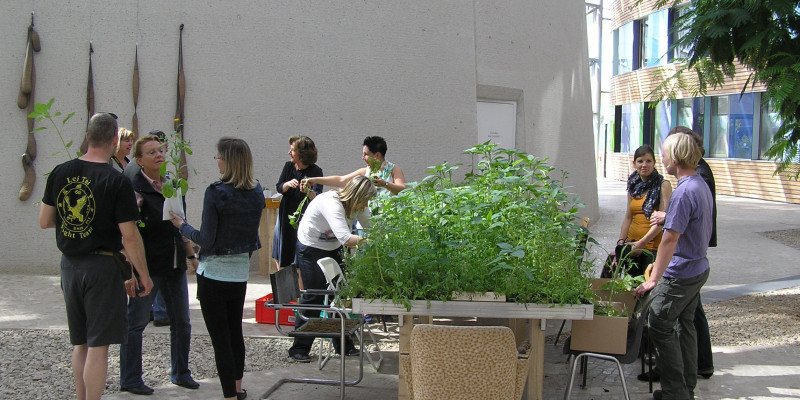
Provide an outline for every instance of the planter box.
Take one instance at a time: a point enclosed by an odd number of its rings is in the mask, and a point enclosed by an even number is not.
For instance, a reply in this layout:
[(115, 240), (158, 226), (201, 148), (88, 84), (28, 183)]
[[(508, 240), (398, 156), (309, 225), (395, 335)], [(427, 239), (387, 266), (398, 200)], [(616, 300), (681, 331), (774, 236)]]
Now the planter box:
[[(275, 314), (274, 310), (264, 307), (265, 302), (272, 300), (273, 296), (272, 294), (267, 294), (267, 295), (256, 300), (255, 305), (255, 318), (257, 323), (268, 324), (275, 324)], [(285, 325), (294, 326), (295, 322), (295, 317), (294, 310), (290, 309), (281, 309), (279, 312), (279, 325)]]
[(610, 291), (601, 289), (603, 285), (611, 280), (607, 278), (596, 278), (591, 280), (592, 290), (596, 292), (600, 299), (604, 301), (618, 302), (623, 304), (626, 311), (629, 315), (633, 311), (637, 300), (633, 291), (618, 292), (612, 297)]
[(600, 353), (615, 354), (625, 354), (627, 343), (627, 333), (629, 317), (612, 317), (595, 315), (592, 320), (576, 320), (572, 321), (572, 327), (570, 347), (571, 350), (577, 350)]
[(479, 293), (473, 292), (456, 294), (458, 293), (454, 292), (453, 291), (452, 298), (453, 301), (481, 301), (502, 302), (506, 302), (506, 295), (497, 295), (493, 292)]

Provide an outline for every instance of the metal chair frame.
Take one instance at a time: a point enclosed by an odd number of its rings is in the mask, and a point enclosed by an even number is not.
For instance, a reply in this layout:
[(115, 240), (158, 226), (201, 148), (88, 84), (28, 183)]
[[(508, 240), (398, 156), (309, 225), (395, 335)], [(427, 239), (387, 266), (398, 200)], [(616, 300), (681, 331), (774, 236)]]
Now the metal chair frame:
[[(332, 291), (337, 294), (333, 296), (325, 295), (325, 304), (334, 304), (338, 306), (342, 303), (338, 293), (338, 285), (346, 280), (341, 268), (337, 261), (329, 256), (316, 261), (326, 278), (328, 285), (328, 290)], [(365, 355), (370, 364), (376, 372), (380, 369), (384, 356), (370, 326), (367, 324), (367, 331), (378, 355), (376, 361), (373, 357), (373, 354), (365, 348), (363, 337), (363, 330), (356, 333), (361, 353)], [(318, 359), (318, 369), (321, 371), (333, 355), (333, 350), (332, 341), (322, 338)], [(354, 316), (351, 308), (342, 308), (346, 313), (348, 319)], [(323, 311), (324, 317), (327, 317), (327, 312)], [(359, 314), (358, 318), (362, 318)]]
[[(323, 295), (336, 295), (335, 291), (307, 289), (302, 291), (297, 287), (297, 271), (291, 266), (270, 275), (273, 290), (274, 302), (265, 303), (265, 307), (274, 310), (276, 315), (275, 324), (278, 331), (283, 335), (291, 337), (318, 337), (336, 339), (340, 340), (341, 349), (345, 349), (345, 336), (349, 334), (363, 335), (363, 318), (353, 319), (348, 317), (346, 310), (331, 305), (295, 304), (290, 302), (299, 298), (300, 294)], [(278, 321), (278, 314), (281, 309), (306, 310), (335, 314), (339, 319), (339, 329), (335, 331), (329, 330), (312, 332), (302, 329), (315, 321), (324, 321), (327, 326), (331, 323), (331, 319), (315, 318), (308, 318), (306, 325), (295, 330), (287, 332), (283, 330)], [(301, 383), (340, 386), (340, 399), (345, 399), (345, 387), (357, 385), (363, 378), (363, 370), (364, 352), (360, 353), (359, 360), (359, 373), (357, 379), (347, 381), (345, 374), (345, 356), (341, 357), (339, 379), (295, 378), (282, 378), (266, 391), (260, 398), (265, 400), (284, 383)], [(293, 280), (293, 287), (289, 287)]]

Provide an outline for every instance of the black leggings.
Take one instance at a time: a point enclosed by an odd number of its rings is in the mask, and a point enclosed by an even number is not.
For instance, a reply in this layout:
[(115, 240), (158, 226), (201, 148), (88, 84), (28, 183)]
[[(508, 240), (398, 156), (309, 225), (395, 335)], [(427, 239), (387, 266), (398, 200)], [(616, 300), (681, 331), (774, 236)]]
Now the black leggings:
[(224, 397), (233, 397), (237, 394), (235, 384), (235, 380), (241, 380), (243, 376), (245, 360), (245, 348), (242, 329), (243, 308), (245, 299), (247, 282), (228, 282), (216, 280), (197, 275), (197, 297), (200, 303), (203, 317), (213, 346), (217, 370)]

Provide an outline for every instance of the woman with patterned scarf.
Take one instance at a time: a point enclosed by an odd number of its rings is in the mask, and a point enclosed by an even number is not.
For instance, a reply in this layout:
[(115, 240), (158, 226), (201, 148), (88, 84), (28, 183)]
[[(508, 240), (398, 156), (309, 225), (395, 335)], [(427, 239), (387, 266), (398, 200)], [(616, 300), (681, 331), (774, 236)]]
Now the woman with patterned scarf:
[[(618, 244), (626, 244), (630, 246), (630, 252), (628, 256), (634, 262), (628, 272), (631, 276), (643, 275), (647, 265), (653, 262), (662, 236), (662, 226), (650, 226), (649, 220), (653, 210), (666, 211), (672, 188), (670, 182), (662, 177), (655, 168), (655, 158), (653, 148), (648, 145), (642, 145), (635, 151), (633, 164), (634, 170), (627, 181), (628, 203), (626, 215), (622, 222)], [(645, 249), (649, 252), (641, 252)]]

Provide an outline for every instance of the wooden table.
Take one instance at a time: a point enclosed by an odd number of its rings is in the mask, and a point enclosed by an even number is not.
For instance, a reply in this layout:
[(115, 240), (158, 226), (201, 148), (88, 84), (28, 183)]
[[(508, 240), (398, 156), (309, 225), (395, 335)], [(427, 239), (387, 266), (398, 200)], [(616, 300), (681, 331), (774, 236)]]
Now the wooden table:
[[(529, 340), (532, 352), (529, 361), (529, 370), (527, 388), (527, 399), (542, 399), (542, 386), (544, 374), (544, 350), (546, 319), (575, 320), (589, 320), (593, 318), (593, 305), (573, 305), (525, 304), (498, 302), (448, 301), (450, 302), (430, 301), (430, 308), (425, 300), (411, 302), (412, 306), (409, 311), (403, 306), (388, 301), (354, 298), (352, 304), (354, 312), (360, 314), (387, 315), (400, 315), (402, 319), (400, 331), (400, 354), (408, 354), (409, 350), (408, 344), (414, 316), (447, 317), (509, 318), (518, 344), (525, 339)], [(404, 372), (401, 366), (399, 373), (398, 399), (409, 399), (404, 377)]]
[(267, 275), (276, 271), (277, 269), (276, 261), (272, 257), (272, 247), (274, 235), (274, 229), (277, 221), (278, 211), (280, 204), (280, 199), (271, 198), (265, 198), (265, 207), (262, 214), (259, 226), (259, 238), (261, 243), (261, 247), (258, 251), (258, 259), (260, 272)]

